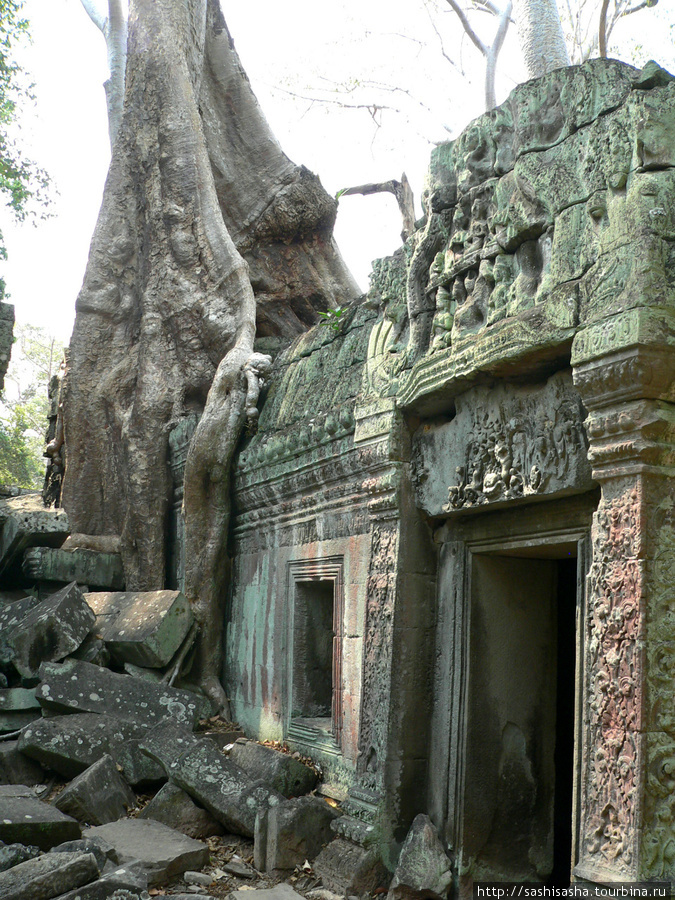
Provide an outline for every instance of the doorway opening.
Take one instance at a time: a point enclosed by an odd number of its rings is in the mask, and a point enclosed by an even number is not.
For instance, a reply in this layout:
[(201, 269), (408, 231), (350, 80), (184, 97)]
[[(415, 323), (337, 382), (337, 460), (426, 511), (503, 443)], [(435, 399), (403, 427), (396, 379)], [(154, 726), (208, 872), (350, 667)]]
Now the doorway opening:
[(462, 821), (462, 859), (470, 859), (474, 880), (540, 881), (552, 885), (569, 885), (573, 851), (573, 805), (575, 736), (578, 576), (576, 543), (472, 554), (469, 622), (464, 797)]

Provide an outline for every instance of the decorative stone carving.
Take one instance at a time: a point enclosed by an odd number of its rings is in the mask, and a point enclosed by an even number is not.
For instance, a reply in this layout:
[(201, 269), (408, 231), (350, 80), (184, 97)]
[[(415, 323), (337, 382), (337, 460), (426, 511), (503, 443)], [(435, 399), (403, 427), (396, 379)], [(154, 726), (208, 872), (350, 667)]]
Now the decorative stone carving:
[(552, 376), (544, 385), (533, 387), (497, 385), (476, 387), (456, 399), (457, 415), (449, 423), (423, 426), (414, 439), (414, 473), (419, 503), (431, 515), (440, 515), (487, 504), (518, 500), (533, 495), (581, 492), (591, 486), (590, 471), (586, 455), (586, 440), (582, 425), (583, 413), (580, 401), (573, 391), (569, 372)]

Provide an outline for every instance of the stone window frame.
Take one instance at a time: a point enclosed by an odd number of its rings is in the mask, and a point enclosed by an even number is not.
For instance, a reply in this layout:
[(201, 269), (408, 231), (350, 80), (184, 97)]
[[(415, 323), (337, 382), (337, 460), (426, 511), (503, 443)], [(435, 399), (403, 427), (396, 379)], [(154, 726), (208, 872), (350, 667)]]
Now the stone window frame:
[[(286, 696), (286, 733), (288, 738), (318, 749), (334, 753), (342, 753), (343, 707), (343, 652), (344, 630), (344, 555), (288, 561), (288, 582), (287, 586), (288, 608), (288, 658)], [(332, 665), (333, 673), (331, 727), (330, 734), (305, 724), (300, 717), (292, 717), (295, 662), (295, 611), (297, 599), (296, 585), (313, 582), (333, 582), (333, 625), (334, 629)]]

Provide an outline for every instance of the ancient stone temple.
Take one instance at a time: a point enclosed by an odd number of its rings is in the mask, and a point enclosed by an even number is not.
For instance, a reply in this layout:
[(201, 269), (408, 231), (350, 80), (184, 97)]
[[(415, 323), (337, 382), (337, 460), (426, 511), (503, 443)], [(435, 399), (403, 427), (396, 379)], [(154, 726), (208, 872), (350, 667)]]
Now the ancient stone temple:
[(370, 293), (327, 327), (314, 327), (277, 357), (256, 432), (244, 440), (235, 470), (232, 587), (227, 616), (225, 681), (236, 718), (250, 735), (285, 741), (318, 760), (347, 813), (334, 826), (343, 845), (377, 846), (391, 868), (414, 815), (428, 812), (449, 850), (460, 891), (476, 880), (667, 880), (675, 875), (675, 80), (652, 63), (641, 72), (613, 61), (597, 60), (517, 87), (504, 105), (474, 121), (458, 139), (433, 150), (423, 221), (401, 251), (375, 264)]

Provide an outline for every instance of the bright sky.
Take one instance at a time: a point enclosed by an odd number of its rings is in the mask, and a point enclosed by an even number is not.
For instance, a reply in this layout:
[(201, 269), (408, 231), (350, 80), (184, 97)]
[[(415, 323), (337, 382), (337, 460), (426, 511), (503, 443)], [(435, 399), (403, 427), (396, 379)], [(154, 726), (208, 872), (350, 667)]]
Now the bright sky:
[[(326, 4), (310, 0), (258, 0), (254, 3), (222, 0), (224, 12), (239, 52), (266, 115), (287, 155), (318, 173), (330, 193), (351, 185), (396, 178), (405, 170), (419, 199), (430, 148), (430, 141), (453, 136), (443, 126), (459, 130), (481, 110), (482, 79), (479, 59), (447, 7), (441, 31), (434, 30), (422, 0), (338, 0)], [(50, 221), (16, 227), (0, 214), (9, 255), (4, 274), (18, 320), (41, 325), (67, 342), (110, 159), (103, 82), (107, 76), (104, 40), (77, 0), (27, 0), (25, 10), (31, 22), (33, 42), (20, 57), (35, 82), (38, 109), (24, 120), (22, 133), (34, 159), (50, 173), (58, 191)], [(371, 259), (391, 253), (400, 243), (400, 221), (394, 198), (388, 195), (342, 198), (336, 231), (338, 243), (362, 287), (366, 289)], [(656, 56), (666, 67), (673, 67), (670, 24), (657, 26), (642, 13), (631, 22), (632, 44), (643, 44), (640, 57)], [(404, 108), (405, 118), (385, 108), (378, 114), (379, 130), (367, 109), (342, 109), (339, 103), (361, 103), (373, 90), (356, 83), (365, 79), (383, 84), (378, 103)], [(520, 76), (513, 53), (505, 49), (502, 66), (501, 101)], [(468, 84), (440, 53), (440, 37), (457, 45), (452, 57), (474, 78)], [(293, 100), (287, 92), (306, 95), (325, 85), (328, 105)], [(349, 82), (351, 94), (341, 96), (331, 90), (334, 81)], [(659, 50), (652, 47), (657, 36), (663, 42)], [(660, 9), (674, 3), (661, 0)]]

